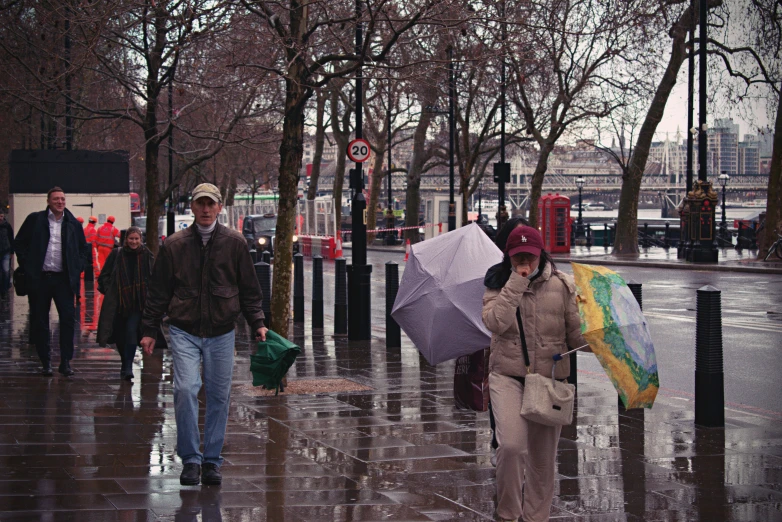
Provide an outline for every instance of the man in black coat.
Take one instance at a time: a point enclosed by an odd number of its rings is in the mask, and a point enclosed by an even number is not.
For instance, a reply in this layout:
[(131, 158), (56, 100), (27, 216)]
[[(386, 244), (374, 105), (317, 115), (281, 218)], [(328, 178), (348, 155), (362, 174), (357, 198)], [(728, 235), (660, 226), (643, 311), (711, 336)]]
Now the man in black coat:
[(89, 258), (90, 248), (85, 239), (83, 229), (74, 216), (65, 207), (65, 194), (61, 188), (55, 186), (47, 194), (48, 208), (43, 211), (31, 213), (25, 220), (16, 237), (14, 247), (19, 263), (25, 273), (29, 291), (32, 296), (31, 325), (38, 354), (43, 367), (42, 375), (49, 376), (53, 374), (50, 360), (49, 315), (52, 300), (54, 300), (60, 318), (60, 347), (61, 361), (58, 372), (66, 376), (74, 375), (70, 365), (74, 349), (75, 311), (74, 297), (80, 292), (80, 275)]

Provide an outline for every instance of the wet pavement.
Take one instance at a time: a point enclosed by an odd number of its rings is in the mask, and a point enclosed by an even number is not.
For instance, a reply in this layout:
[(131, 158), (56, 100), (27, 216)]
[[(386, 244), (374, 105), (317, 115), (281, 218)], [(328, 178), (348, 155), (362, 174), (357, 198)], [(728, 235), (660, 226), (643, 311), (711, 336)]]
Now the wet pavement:
[[(28, 346), (27, 299), (14, 296), (0, 304), (0, 487), (0, 520), (134, 521), (463, 520), (494, 520), (494, 470), (490, 463), (488, 415), (453, 408), (453, 362), (430, 367), (404, 335), (402, 348), (386, 349), (384, 338), (383, 302), (373, 290), (373, 340), (353, 343), (333, 336), (332, 306), (326, 305), (326, 331), (297, 327), (292, 338), (305, 349), (289, 373), (289, 378), (346, 378), (373, 388), (368, 391), (313, 395), (246, 396), (239, 389), (251, 381), (249, 358), (251, 347), (247, 325), (239, 324), (233, 398), (225, 446), (222, 487), (183, 487), (179, 485), (170, 354), (166, 348), (136, 359), (134, 384), (119, 381), (119, 357), (114, 350), (96, 347), (93, 323), (96, 306), (89, 292), (83, 301), (73, 377), (41, 378), (34, 349)], [(616, 395), (607, 380), (597, 372), (580, 372), (574, 424), (563, 429), (557, 456), (557, 481), (552, 520), (667, 520), (782, 520), (782, 415), (736, 407), (727, 408), (725, 430), (695, 427), (691, 398), (662, 393), (652, 410), (618, 412)]]

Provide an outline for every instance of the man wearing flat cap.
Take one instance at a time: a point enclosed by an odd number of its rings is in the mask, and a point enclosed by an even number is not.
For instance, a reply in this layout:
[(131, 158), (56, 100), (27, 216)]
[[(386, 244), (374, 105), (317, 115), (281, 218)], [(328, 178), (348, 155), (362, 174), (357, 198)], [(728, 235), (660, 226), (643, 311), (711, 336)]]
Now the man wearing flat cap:
[[(177, 452), (184, 465), (180, 478), (181, 485), (220, 485), (222, 478), (219, 469), (223, 461), (220, 455), (226, 432), (234, 358), (235, 321), (241, 312), (259, 340), (265, 340), (266, 331), (261, 304), (262, 296), (246, 241), (241, 234), (217, 223), (222, 207), (222, 199), (218, 187), (205, 182), (193, 189), (191, 205), (196, 224), (168, 237), (160, 248), (151, 279), (143, 319), (143, 335), (141, 345), (147, 355), (153, 352), (157, 330), (165, 313), (169, 324), (173, 361), (175, 414), (177, 430)], [(200, 433), (198, 423), (198, 394), (202, 385), (201, 370), (202, 362), (206, 397), (206, 410), (204, 432), (204, 452), (200, 452)]]

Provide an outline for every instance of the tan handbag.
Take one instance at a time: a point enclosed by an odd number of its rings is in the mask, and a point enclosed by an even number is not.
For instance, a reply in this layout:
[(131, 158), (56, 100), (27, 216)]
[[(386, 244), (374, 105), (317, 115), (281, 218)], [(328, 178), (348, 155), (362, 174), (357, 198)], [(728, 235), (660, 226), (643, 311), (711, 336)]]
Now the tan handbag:
[(556, 365), (555, 361), (552, 370), (551, 378), (538, 374), (531, 373), (530, 364), (520, 311), (516, 309), (516, 316), (520, 334), (523, 354), (527, 372), (524, 382), (524, 391), (520, 415), (530, 421), (549, 426), (567, 425), (572, 423), (575, 392), (575, 385), (559, 382), (554, 378)]

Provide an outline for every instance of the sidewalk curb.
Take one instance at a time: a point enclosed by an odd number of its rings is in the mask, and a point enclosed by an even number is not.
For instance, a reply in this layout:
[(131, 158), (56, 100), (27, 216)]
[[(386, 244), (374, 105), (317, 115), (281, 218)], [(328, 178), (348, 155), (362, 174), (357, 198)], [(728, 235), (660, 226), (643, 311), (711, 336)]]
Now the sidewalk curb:
[(782, 274), (782, 267), (741, 266), (737, 265), (703, 264), (696, 264), (671, 262), (651, 260), (647, 261), (641, 260), (624, 260), (586, 257), (582, 258), (560, 257), (551, 256), (555, 262), (564, 263), (574, 262), (584, 264), (593, 264), (609, 266), (646, 267), (654, 268), (702, 271), (725, 272), (757, 273), (762, 274)]
[[(761, 266), (724, 265), (716, 264), (694, 264), (682, 262), (670, 262), (655, 260), (632, 260), (608, 259), (598, 256), (578, 258), (551, 256), (556, 263), (568, 263), (573, 262), (585, 264), (593, 264), (609, 266), (643, 267), (667, 269), (675, 269), (699, 271), (728, 272), (765, 274), (782, 274), (782, 266), (771, 266), (767, 267)], [(399, 247), (368, 246), (367, 251), (404, 253), (403, 249)], [(352, 250), (352, 245), (343, 245), (343, 250)]]

